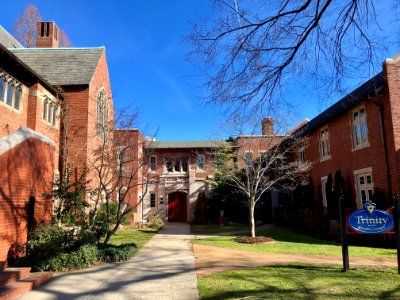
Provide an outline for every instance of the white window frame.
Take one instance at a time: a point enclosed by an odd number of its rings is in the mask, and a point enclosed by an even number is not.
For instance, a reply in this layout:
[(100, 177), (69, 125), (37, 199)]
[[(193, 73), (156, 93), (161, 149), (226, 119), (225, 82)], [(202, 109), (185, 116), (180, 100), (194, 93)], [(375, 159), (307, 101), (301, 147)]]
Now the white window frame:
[[(188, 173), (189, 169), (189, 162), (187, 158), (181, 157), (165, 156), (164, 159), (164, 172), (170, 174), (184, 174)], [(185, 172), (183, 169), (183, 162), (186, 161), (187, 163), (187, 169)], [(172, 167), (172, 171), (168, 171), (168, 168), (167, 163), (170, 162)], [(178, 166), (178, 170), (177, 171), (176, 166)]]
[[(361, 169), (353, 171), (354, 175), (355, 184), (356, 196), (357, 204), (360, 209), (363, 207), (364, 202), (370, 200), (373, 195), (374, 189), (374, 185), (372, 173), (372, 167), (368, 167), (368, 168)], [(363, 203), (363, 195), (365, 195), (365, 200)], [(368, 175), (370, 178), (370, 182), (368, 182)], [(360, 182), (362, 177), (363, 179), (363, 183)]]
[(304, 163), (306, 162), (305, 149), (305, 145), (303, 144), (301, 144), (298, 149), (297, 154), (298, 158), (297, 156), (299, 162)]
[(329, 139), (329, 130), (327, 126), (325, 126), (319, 130), (319, 140), (320, 160), (322, 161), (327, 160), (331, 158), (330, 146)]
[[(365, 105), (361, 105), (351, 111), (351, 116), (350, 114), (351, 122), (351, 130), (352, 150), (356, 150), (364, 148), (370, 146), (368, 136), (367, 114), (366, 112)], [(357, 137), (357, 133), (359, 129), (360, 139), (358, 142)], [(357, 120), (355, 120), (355, 116), (357, 113)], [(360, 115), (363, 110), (363, 116)]]
[(206, 165), (205, 154), (197, 154), (196, 158), (196, 162), (197, 170), (200, 171), (205, 171), (206, 167)]

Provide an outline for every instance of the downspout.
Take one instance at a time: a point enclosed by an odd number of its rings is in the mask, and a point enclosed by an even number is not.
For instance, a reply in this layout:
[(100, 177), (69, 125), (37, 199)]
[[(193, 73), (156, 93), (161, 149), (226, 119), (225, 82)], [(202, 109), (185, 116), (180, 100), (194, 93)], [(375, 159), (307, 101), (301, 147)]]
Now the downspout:
[(392, 205), (392, 197), (393, 197), (392, 193), (391, 174), (389, 166), (388, 152), (387, 147), (387, 140), (385, 128), (384, 117), (384, 109), (383, 105), (375, 102), (380, 112), (380, 123), (382, 132), (382, 136), (384, 149), (384, 154), (385, 162), (387, 177), (387, 182), (388, 196), (390, 200), (387, 200), (386, 203), (387, 207)]

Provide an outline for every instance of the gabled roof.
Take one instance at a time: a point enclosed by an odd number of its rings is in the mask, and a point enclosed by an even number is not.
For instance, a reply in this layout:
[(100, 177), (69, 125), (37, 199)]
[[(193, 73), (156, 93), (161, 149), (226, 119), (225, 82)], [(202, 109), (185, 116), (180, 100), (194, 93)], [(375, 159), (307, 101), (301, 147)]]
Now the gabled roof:
[(380, 92), (384, 87), (384, 81), (383, 74), (379, 73), (346, 96), (340, 100), (297, 130), (296, 130), (295, 134), (301, 134), (306, 133), (325, 124), (330, 120), (341, 113), (349, 109), (357, 104), (363, 100), (370, 94), (376, 94)]
[(97, 48), (22, 48), (8, 49), (31, 68), (42, 76), (53, 85), (85, 85), (90, 83), (102, 54), (106, 50), (102, 47)]
[(218, 140), (208, 140), (206, 141), (147, 141), (146, 143), (146, 147), (152, 149), (174, 149), (172, 148), (178, 149), (199, 148), (216, 148), (220, 146), (221, 144), (225, 142), (226, 141)]
[(4, 47), (9, 48), (23, 48), (23, 46), (11, 35), (0, 25), (0, 42)]

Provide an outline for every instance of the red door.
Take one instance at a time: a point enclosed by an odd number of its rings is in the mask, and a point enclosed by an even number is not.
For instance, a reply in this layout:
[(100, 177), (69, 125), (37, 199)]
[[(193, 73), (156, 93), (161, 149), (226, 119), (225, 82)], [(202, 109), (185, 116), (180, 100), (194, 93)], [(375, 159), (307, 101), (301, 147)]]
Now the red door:
[(173, 192), (168, 195), (168, 221), (173, 222), (187, 222), (187, 194), (182, 192)]

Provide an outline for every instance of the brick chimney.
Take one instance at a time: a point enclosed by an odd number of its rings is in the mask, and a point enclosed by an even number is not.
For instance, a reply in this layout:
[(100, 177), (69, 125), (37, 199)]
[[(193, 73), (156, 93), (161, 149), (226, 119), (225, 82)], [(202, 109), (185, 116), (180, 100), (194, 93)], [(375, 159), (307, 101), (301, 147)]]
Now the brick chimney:
[(267, 117), (262, 120), (262, 135), (274, 135), (274, 121), (272, 117)]
[(59, 30), (57, 26), (54, 22), (43, 21), (39, 21), (37, 24), (37, 38), (36, 47), (39, 48), (58, 48), (59, 44)]

